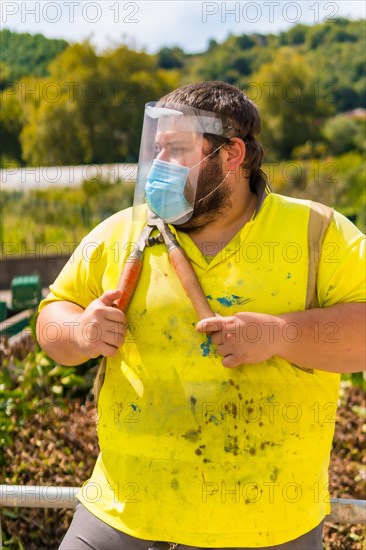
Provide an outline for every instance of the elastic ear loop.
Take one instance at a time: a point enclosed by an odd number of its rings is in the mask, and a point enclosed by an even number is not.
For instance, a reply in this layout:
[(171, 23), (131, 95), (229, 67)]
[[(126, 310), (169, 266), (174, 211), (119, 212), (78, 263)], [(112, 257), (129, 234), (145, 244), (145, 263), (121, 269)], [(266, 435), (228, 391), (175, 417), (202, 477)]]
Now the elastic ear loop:
[(202, 159), (195, 164), (191, 167), (190, 168), (191, 171), (193, 169), (208, 158), (214, 153), (219, 150), (219, 149), (225, 145), (225, 143), (222, 144), (212, 151)]
[[(207, 198), (217, 190), (226, 180), (230, 172), (229, 170), (223, 179), (213, 190), (203, 197), (195, 202), (194, 204), (197, 204), (203, 200)], [(202, 162), (208, 158), (226, 144), (224, 143), (223, 143), (202, 159), (189, 169), (191, 170), (197, 166)], [(247, 144), (247, 141), (244, 141), (245, 144)], [(255, 214), (254, 212), (253, 217)]]
[[(207, 198), (217, 190), (226, 180), (230, 172), (229, 170), (226, 175), (223, 179), (213, 190), (203, 197), (195, 202), (194, 204), (197, 204), (203, 200)], [(192, 169), (199, 165), (202, 162), (208, 158), (214, 153), (224, 146), (226, 144), (224, 143), (220, 145), (217, 148), (212, 151), (197, 163), (190, 169)]]
[(226, 180), (230, 172), (229, 170), (226, 175), (220, 183), (210, 192), (207, 195), (196, 201), (195, 200), (195, 204), (196, 204), (207, 198), (217, 190)]
[[(208, 197), (218, 189), (226, 180), (230, 172), (229, 170), (226, 175), (220, 183), (210, 192), (205, 196), (198, 200), (193, 203), (196, 204), (200, 202)], [(191, 170), (197, 166), (208, 158), (226, 144), (224, 143), (223, 143), (212, 151), (202, 159), (189, 169)]]

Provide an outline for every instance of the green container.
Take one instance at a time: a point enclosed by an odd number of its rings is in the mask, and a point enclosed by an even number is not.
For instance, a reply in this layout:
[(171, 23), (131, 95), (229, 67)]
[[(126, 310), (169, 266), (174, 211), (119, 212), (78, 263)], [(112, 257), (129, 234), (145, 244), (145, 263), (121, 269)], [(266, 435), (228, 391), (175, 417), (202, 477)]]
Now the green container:
[[(27, 311), (22, 312), (24, 313), (19, 313), (11, 317), (6, 321), (2, 323), (0, 331), (0, 335), (10, 337), (15, 335), (19, 333), (28, 326), (29, 326), (30, 318)], [(23, 316), (20, 319), (19, 316)]]
[(11, 282), (12, 302), (11, 307), (13, 311), (20, 311), (29, 308), (36, 308), (42, 299), (42, 291), (40, 277), (37, 275), (32, 275), (28, 276), (22, 276), (14, 277)]
[(2, 301), (0, 301), (0, 322), (2, 322), (6, 320), (7, 316), (7, 306), (6, 302)]

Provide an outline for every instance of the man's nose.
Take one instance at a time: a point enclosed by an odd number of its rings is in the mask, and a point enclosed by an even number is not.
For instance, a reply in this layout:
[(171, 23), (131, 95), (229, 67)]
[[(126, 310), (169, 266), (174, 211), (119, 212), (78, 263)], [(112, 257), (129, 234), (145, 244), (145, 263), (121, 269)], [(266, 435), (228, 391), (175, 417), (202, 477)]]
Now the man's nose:
[(169, 162), (170, 158), (170, 155), (167, 148), (162, 148), (159, 152), (157, 156), (156, 157), (157, 160), (161, 160), (164, 161)]

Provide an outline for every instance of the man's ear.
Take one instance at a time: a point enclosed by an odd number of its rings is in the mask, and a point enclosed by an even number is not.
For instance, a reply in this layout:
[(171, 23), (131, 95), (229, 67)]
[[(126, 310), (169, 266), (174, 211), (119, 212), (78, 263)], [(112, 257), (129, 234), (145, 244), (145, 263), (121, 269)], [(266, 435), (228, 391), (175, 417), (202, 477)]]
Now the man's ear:
[(225, 168), (228, 170), (235, 170), (238, 166), (242, 165), (246, 155), (246, 146), (243, 140), (239, 138), (235, 137), (230, 139), (230, 143), (224, 145), (225, 153), (226, 151)]

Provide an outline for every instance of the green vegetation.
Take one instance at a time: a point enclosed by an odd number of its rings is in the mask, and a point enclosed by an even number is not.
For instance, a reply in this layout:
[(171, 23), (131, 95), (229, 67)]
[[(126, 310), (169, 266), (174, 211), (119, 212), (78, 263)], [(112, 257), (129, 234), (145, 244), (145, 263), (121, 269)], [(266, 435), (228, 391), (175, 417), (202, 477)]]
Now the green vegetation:
[[(98, 178), (84, 180), (80, 187), (62, 188), (52, 188), (26, 191), (1, 191), (2, 213), (2, 232), (1, 252), (3, 257), (11, 255), (12, 258), (35, 251), (43, 255), (69, 255), (90, 229), (117, 211), (132, 205), (135, 184), (118, 181), (114, 183)], [(350, 217), (362, 231), (366, 229), (365, 206), (365, 167), (362, 154), (354, 151), (350, 151), (338, 157), (309, 158), (275, 162), (263, 165), (275, 192), (310, 199), (336, 207), (343, 214)]]
[(2, 92), (2, 110), (0, 114), (0, 128), (7, 139), (0, 153), (4, 165), (11, 160), (28, 165), (65, 165), (69, 164), (129, 162), (135, 160), (138, 155), (143, 114), (145, 103), (164, 94), (179, 84), (177, 72), (157, 68), (155, 58), (143, 52), (136, 52), (123, 46), (99, 56), (88, 42), (70, 46), (57, 56), (48, 66), (48, 75), (43, 78), (28, 76)]
[(4, 257), (10, 253), (12, 257), (19, 256), (28, 252), (37, 251), (42, 255), (70, 255), (76, 246), (81, 240), (92, 228), (103, 220), (116, 212), (132, 205), (134, 189), (134, 185), (119, 180), (115, 182), (106, 181), (100, 178), (84, 180), (82, 187), (64, 188), (54, 188), (24, 192), (20, 191), (1, 191), (2, 215), (1, 219), (3, 239), (1, 243), (1, 253)]
[(60, 53), (69, 46), (65, 40), (49, 39), (40, 34), (32, 35), (27, 33), (21, 34), (4, 29), (0, 31), (0, 84), (1, 88), (8, 86), (26, 76), (46, 76), (48, 73), (48, 64)]
[(331, 206), (349, 218), (358, 226), (361, 231), (366, 231), (366, 220), (364, 207), (366, 198), (364, 154), (354, 151), (350, 151), (338, 157), (328, 155), (321, 158), (309, 158), (275, 162), (264, 165), (264, 169), (268, 176), (274, 191), (285, 195), (314, 200)]
[[(221, 79), (246, 89), (256, 80), (255, 76), (264, 64), (274, 64), (279, 51), (290, 49), (302, 57), (305, 64), (314, 70), (314, 79), (307, 84), (312, 87), (315, 97), (333, 104), (336, 113), (364, 106), (364, 91), (365, 85), (364, 62), (365, 41), (364, 20), (350, 21), (341, 17), (333, 21), (312, 26), (299, 24), (278, 35), (263, 35), (259, 34), (231, 36), (221, 44), (212, 40), (207, 51), (199, 55), (187, 57), (183, 76), (185, 80), (210, 80)], [(272, 81), (269, 77), (267, 81), (268, 87)]]
[[(0, 355), (2, 366), (0, 374), (0, 446), (12, 445), (14, 441), (13, 434), (17, 424), (13, 418), (17, 416), (21, 416), (24, 424), (27, 419), (27, 410), (31, 411), (39, 407), (40, 402), (46, 407), (56, 404), (62, 408), (66, 407), (65, 398), (73, 399), (81, 395), (85, 397), (91, 389), (95, 372), (89, 374), (89, 370), (96, 366), (99, 360), (91, 360), (77, 367), (66, 367), (58, 364), (47, 356), (38, 346), (35, 336), (35, 328), (36, 314), (31, 322), (32, 336), (25, 341), (19, 342), (16, 354), (9, 359), (10, 350), (6, 344), (6, 340), (3, 340)], [(0, 455), (0, 468), (4, 465), (5, 455)]]
[[(135, 51), (124, 45), (98, 54), (89, 42), (69, 46), (66, 42), (48, 40), (44, 37), (2, 31), (0, 35), (3, 46), (0, 61), (3, 89), (2, 93), (0, 162), (3, 166), (26, 165), (58, 165), (94, 163), (136, 162), (138, 155), (144, 104), (182, 84), (196, 80), (221, 79), (241, 87), (260, 107), (263, 122), (261, 137), (274, 190), (325, 202), (356, 218), (360, 228), (365, 229), (363, 167), (366, 148), (365, 110), (354, 110), (363, 107), (365, 86), (364, 59), (365, 44), (364, 21), (350, 21), (343, 18), (312, 26), (298, 25), (278, 34), (229, 36), (222, 44), (211, 39), (206, 53), (189, 55), (180, 48), (163, 48), (155, 55)], [(35, 191), (23, 194), (3, 192), (2, 242), (12, 242), (29, 249), (46, 242), (66, 243), (78, 242), (89, 228), (114, 211), (132, 203), (132, 189), (128, 199), (124, 200), (121, 186), (98, 183), (95, 189), (85, 184), (82, 189)], [(295, 176), (289, 179), (287, 165), (298, 165)], [(22, 65), (22, 71), (11, 61), (14, 54)], [(30, 54), (20, 55), (25, 48)]]
[[(77, 367), (64, 367), (51, 360), (36, 344), (34, 332), (35, 316), (32, 322), (32, 334), (23, 334), (21, 339), (11, 344), (2, 336), (0, 340), (0, 360), (2, 367), (0, 371), (0, 444), (3, 451), (0, 456), (0, 474), (2, 482), (8, 485), (39, 485), (80, 486), (91, 473), (98, 451), (95, 426), (96, 414), (91, 390), (96, 371), (98, 360), (91, 360)], [(16, 550), (37, 550), (41, 548), (55, 548), (63, 537), (72, 514), (72, 510), (54, 510), (14, 508), (1, 508), (2, 531), (0, 538), (4, 548)]]
[[(212, 39), (206, 52), (199, 54), (186, 54), (180, 47), (163, 48), (155, 55), (135, 51), (123, 45), (98, 55), (89, 42), (68, 46), (64, 41), (48, 40), (40, 35), (32, 36), (2, 31), (1, 38), (3, 49), (0, 59), (3, 107), (0, 116), (0, 129), (4, 136), (0, 151), (3, 165), (11, 161), (21, 164), (36, 165), (123, 162), (133, 162), (137, 160), (144, 104), (187, 82), (220, 79), (241, 87), (260, 105), (263, 119), (263, 141), (268, 153), (268, 160), (292, 158), (297, 147), (309, 141), (315, 147), (327, 141), (329, 132), (334, 133), (342, 127), (338, 119), (330, 129), (327, 123), (330, 117), (364, 106), (365, 75), (364, 68), (365, 36), (363, 20), (355, 21), (340, 18), (313, 26), (297, 25), (279, 34), (229, 36), (221, 45)], [(352, 122), (345, 130), (352, 133)], [(23, 66), (21, 71), (12, 56)]]

